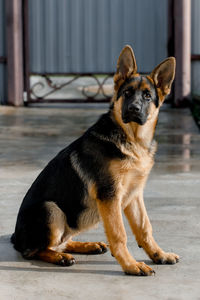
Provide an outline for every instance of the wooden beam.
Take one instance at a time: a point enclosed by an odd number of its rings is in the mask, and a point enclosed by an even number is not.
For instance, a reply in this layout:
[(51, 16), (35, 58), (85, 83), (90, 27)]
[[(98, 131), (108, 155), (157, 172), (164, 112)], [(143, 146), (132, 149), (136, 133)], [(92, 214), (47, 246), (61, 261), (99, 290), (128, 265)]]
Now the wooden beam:
[(22, 20), (22, 0), (6, 0), (6, 25), (7, 47), (7, 73), (8, 77), (7, 81), (8, 87), (8, 104), (12, 105), (17, 106), (23, 105), (23, 46), (22, 39), (23, 35)]
[(177, 0), (173, 1), (174, 5), (175, 31), (175, 54), (177, 65), (176, 69), (175, 86), (175, 106), (185, 106), (189, 103), (191, 91), (191, 0)]

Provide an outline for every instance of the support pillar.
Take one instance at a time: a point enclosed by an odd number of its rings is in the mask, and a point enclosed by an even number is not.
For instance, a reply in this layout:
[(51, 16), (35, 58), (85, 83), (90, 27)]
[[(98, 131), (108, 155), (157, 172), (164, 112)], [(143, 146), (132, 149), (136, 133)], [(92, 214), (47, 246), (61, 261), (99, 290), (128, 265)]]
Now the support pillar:
[(6, 27), (7, 49), (7, 73), (8, 95), (8, 104), (12, 105), (17, 106), (23, 105), (23, 82), (24, 78), (23, 73), (23, 44), (22, 40), (23, 36), (22, 17), (22, 0), (6, 0)]
[(175, 40), (175, 54), (177, 65), (176, 69), (175, 86), (175, 106), (179, 107), (183, 106), (187, 106), (189, 103), (191, 92), (191, 0), (173, 0), (174, 6), (174, 18), (175, 24), (174, 22)]

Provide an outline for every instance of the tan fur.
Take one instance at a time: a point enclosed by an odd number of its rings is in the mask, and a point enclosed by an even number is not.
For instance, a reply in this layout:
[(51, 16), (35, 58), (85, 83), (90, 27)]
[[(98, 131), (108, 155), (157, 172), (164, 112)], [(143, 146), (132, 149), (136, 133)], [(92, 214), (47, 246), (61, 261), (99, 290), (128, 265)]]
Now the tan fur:
[(64, 253), (60, 253), (52, 250), (51, 249), (47, 249), (43, 251), (41, 251), (38, 253), (37, 254), (37, 258), (38, 258), (43, 261), (50, 263), (57, 264), (61, 265), (62, 263), (62, 261), (66, 261), (67, 264), (63, 264), (64, 265), (70, 265), (74, 263), (75, 261), (72, 255)]
[(48, 211), (49, 215), (49, 225), (50, 237), (49, 235), (50, 242), (48, 248), (55, 251), (60, 252), (62, 252), (65, 248), (66, 243), (76, 232), (69, 228), (66, 218), (65, 214), (62, 211), (54, 202), (46, 202), (46, 207)]
[(149, 220), (144, 203), (143, 198), (143, 191), (141, 190), (139, 194), (132, 198), (132, 200), (129, 204), (124, 210), (126, 216), (129, 222), (131, 228), (133, 232), (134, 233), (139, 246), (141, 246), (153, 261), (157, 262), (158, 260), (162, 260), (167, 262), (176, 263), (179, 257), (176, 254), (172, 253), (166, 253), (158, 246), (153, 237), (152, 232), (152, 227)]
[(144, 187), (149, 173), (154, 163), (153, 156), (157, 146), (152, 147), (150, 152), (150, 143), (153, 137), (158, 115), (158, 111), (152, 103), (149, 113), (149, 117), (145, 125), (141, 126), (135, 123), (124, 124), (121, 117), (122, 96), (114, 105), (113, 116), (118, 123), (125, 131), (129, 142), (126, 146), (119, 148), (128, 157), (124, 160), (115, 160), (110, 162), (110, 171), (115, 181), (117, 194), (117, 198), (112, 200), (111, 203), (98, 202), (99, 211), (103, 220), (108, 240), (110, 244), (111, 251), (121, 265), (124, 271), (130, 274), (138, 274), (142, 271), (148, 275), (152, 274), (152, 270), (144, 264), (138, 267), (137, 262), (133, 259), (128, 251), (126, 244), (126, 235), (122, 219), (121, 210), (123, 208), (128, 219), (133, 232), (136, 236), (138, 242), (145, 250), (152, 260), (157, 261), (164, 260), (172, 262), (178, 261), (178, 256), (172, 253), (165, 253), (155, 242), (152, 235), (152, 228), (147, 215), (142, 196)]
[(69, 240), (66, 246), (65, 252), (76, 253), (88, 254), (93, 253), (101, 253), (105, 248), (106, 250), (107, 246), (105, 243), (101, 242), (81, 242)]
[(78, 229), (79, 227), (81, 231), (86, 230), (97, 225), (100, 220), (99, 213), (98, 214), (97, 204), (94, 197), (88, 197), (84, 200), (88, 208), (85, 209), (81, 214), (79, 218), (78, 225)]
[(154, 69), (150, 75), (158, 89), (160, 90), (164, 97), (169, 94), (171, 90), (171, 86), (173, 82), (175, 75), (175, 73), (176, 61), (174, 57), (169, 57), (162, 62)]
[(99, 223), (100, 219), (97, 206), (96, 199), (96, 191), (95, 186), (93, 182), (89, 181), (87, 184), (88, 188), (88, 196), (86, 197), (85, 198), (83, 202), (87, 208), (83, 210), (83, 211), (80, 215), (78, 221), (78, 227), (80, 231), (84, 231), (89, 229), (95, 226)]
[(66, 244), (70, 241), (72, 237), (80, 233), (81, 232), (97, 225), (100, 220), (96, 200), (95, 202), (96, 197), (96, 193), (95, 189), (94, 184), (89, 184), (89, 196), (85, 200), (85, 204), (89, 207), (80, 214), (78, 222), (78, 230), (72, 230), (68, 225), (67, 220), (65, 215), (59, 207), (53, 202), (46, 202), (46, 207), (50, 215), (49, 219), (50, 239), (50, 243), (48, 248), (55, 251), (60, 252), (64, 251), (66, 248)]
[[(147, 149), (150, 145), (151, 142), (154, 135), (155, 127), (157, 122), (159, 110), (157, 107), (157, 110), (152, 102), (151, 104), (147, 122), (142, 126), (141, 126), (134, 122), (132, 122), (125, 124), (122, 119), (122, 106), (123, 98), (121, 97), (116, 101), (114, 102), (113, 119), (115, 119), (119, 125), (123, 128), (127, 136), (127, 140), (132, 143), (134, 148), (137, 144)], [(116, 99), (116, 95), (114, 95), (114, 99)]]
[(78, 224), (78, 228), (80, 228), (80, 230), (85, 230), (90, 228), (97, 224), (99, 221), (99, 216), (97, 208), (97, 205), (94, 199), (95, 199), (94, 195), (94, 184), (89, 179), (86, 172), (84, 172), (80, 166), (76, 153), (72, 153), (70, 157), (71, 162), (74, 169), (83, 181), (87, 187), (89, 196), (84, 199), (84, 203), (82, 204), (85, 204), (87, 208), (83, 211), (79, 217)]
[[(148, 78), (152, 83), (157, 85), (157, 92), (159, 99), (159, 109), (152, 103), (149, 109), (147, 122), (142, 126), (132, 122), (125, 124), (122, 119), (122, 113), (123, 97), (117, 98), (117, 91), (123, 82), (123, 78), (138, 76), (136, 73), (137, 68), (135, 58), (133, 62), (134, 67), (131, 75), (130, 70), (126, 66), (127, 72), (127, 76), (123, 75), (124, 67), (122, 67), (122, 72), (120, 72), (121, 60), (122, 56), (125, 56), (127, 62), (127, 56), (131, 57), (132, 55), (129, 50), (125, 46), (119, 58), (117, 72), (114, 78), (115, 86), (115, 93), (113, 97), (113, 118), (125, 132), (127, 137), (127, 145), (119, 146), (121, 151), (128, 157), (123, 160), (117, 160), (111, 161), (109, 169), (115, 182), (116, 198), (109, 202), (102, 202), (97, 200), (100, 214), (103, 220), (106, 233), (113, 254), (126, 272), (130, 274), (139, 274), (141, 271), (147, 275), (152, 274), (152, 269), (145, 265), (141, 268), (129, 253), (126, 245), (127, 239), (122, 218), (121, 209), (124, 209), (127, 218), (140, 246), (142, 246), (152, 260), (156, 262), (161, 262), (174, 263), (178, 261), (178, 256), (173, 253), (165, 253), (156, 243), (152, 235), (152, 228), (146, 212), (143, 200), (143, 190), (149, 173), (154, 163), (153, 156), (156, 150), (155, 143), (152, 147), (152, 141), (160, 107), (165, 97), (170, 91), (171, 85), (174, 78), (174, 59), (169, 59), (160, 64), (152, 73)], [(140, 87), (142, 90), (149, 89), (148, 83), (143, 81)], [(136, 89), (137, 80), (132, 84)], [(165, 71), (170, 79), (165, 78)], [(125, 62), (123, 57), (122, 63)]]
[(112, 253), (122, 267), (122, 268), (126, 273), (131, 274), (137, 275), (142, 274), (150, 275), (154, 272), (150, 267), (143, 263), (136, 262), (136, 261), (131, 255), (128, 250), (127, 245), (127, 238), (125, 230), (123, 223), (121, 211), (121, 202), (117, 199), (112, 200), (114, 201), (106, 202), (98, 201), (98, 206), (104, 225), (105, 230), (110, 246), (111, 253)]

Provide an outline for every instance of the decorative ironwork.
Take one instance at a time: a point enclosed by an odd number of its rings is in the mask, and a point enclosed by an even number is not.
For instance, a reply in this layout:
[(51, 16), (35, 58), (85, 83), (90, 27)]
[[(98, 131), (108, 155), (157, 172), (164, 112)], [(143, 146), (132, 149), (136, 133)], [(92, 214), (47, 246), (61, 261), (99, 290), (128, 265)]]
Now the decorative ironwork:
[[(113, 74), (70, 74), (66, 74), (69, 80), (62, 83), (64, 75), (62, 73), (62, 76), (54, 74), (53, 75), (49, 74), (32, 74), (37, 75), (41, 77), (41, 79), (35, 83), (30, 87), (29, 93), (29, 97), (28, 101), (31, 102), (78, 102), (76, 101), (83, 102), (105, 102), (109, 101), (112, 96), (113, 91), (112, 84), (107, 84), (108, 80), (112, 78)], [(82, 78), (88, 78), (93, 80), (95, 84), (90, 83), (78, 84), (74, 87), (74, 92), (76, 95), (78, 91), (80, 91), (83, 99), (78, 99), (71, 97), (69, 99), (65, 98), (63, 99), (56, 97), (52, 99), (52, 97), (57, 91), (61, 91), (64, 87), (68, 86), (73, 83)], [(56, 75), (56, 80), (54, 79)]]
[(7, 63), (7, 57), (3, 56), (0, 56), (0, 63), (4, 64)]
[(191, 60), (194, 61), (199, 61), (200, 59), (200, 54), (192, 54), (191, 56)]

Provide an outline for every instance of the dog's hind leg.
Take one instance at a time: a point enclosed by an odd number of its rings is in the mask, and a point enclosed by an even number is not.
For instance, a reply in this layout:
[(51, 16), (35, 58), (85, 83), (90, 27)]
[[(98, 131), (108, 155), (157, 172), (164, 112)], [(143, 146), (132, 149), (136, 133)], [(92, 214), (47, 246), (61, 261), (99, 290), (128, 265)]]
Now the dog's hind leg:
[(70, 266), (74, 264), (75, 260), (73, 256), (64, 252), (63, 249), (63, 244), (65, 244), (65, 240), (69, 239), (71, 235), (70, 233), (70, 229), (67, 224), (65, 215), (64, 214), (58, 206), (53, 202), (46, 202), (46, 208), (48, 212), (49, 217), (48, 220), (48, 244), (46, 248), (41, 250), (36, 253), (35, 258), (39, 259), (43, 261), (63, 266)]
[(46, 249), (46, 250), (41, 251), (37, 253), (36, 258), (37, 258), (43, 261), (55, 264), (62, 266), (70, 266), (74, 264), (75, 262), (75, 260), (72, 255), (64, 253), (60, 253), (50, 249)]
[(82, 242), (69, 240), (66, 245), (65, 252), (73, 253), (88, 254), (102, 254), (106, 252), (107, 252), (107, 245), (103, 242)]

